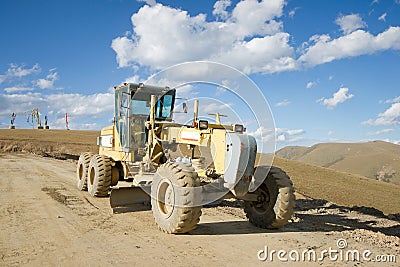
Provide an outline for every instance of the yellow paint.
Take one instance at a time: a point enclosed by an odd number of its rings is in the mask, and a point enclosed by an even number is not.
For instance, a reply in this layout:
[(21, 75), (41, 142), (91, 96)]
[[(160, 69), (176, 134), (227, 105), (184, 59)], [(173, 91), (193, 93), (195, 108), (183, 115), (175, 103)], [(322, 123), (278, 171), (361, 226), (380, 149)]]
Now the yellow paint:
[(226, 131), (222, 129), (214, 129), (212, 134), (211, 137), (211, 151), (214, 161), (214, 166), (217, 174), (224, 174), (225, 162), (226, 139), (225, 134), (226, 136)]

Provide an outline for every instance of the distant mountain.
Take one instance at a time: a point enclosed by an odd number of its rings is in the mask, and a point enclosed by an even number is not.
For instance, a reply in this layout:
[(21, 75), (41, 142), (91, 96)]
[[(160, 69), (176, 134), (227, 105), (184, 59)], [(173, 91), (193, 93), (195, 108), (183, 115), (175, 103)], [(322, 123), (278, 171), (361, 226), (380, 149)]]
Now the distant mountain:
[(375, 141), (363, 143), (324, 143), (315, 145), (310, 147), (294, 146), (290, 146), (283, 148), (276, 152), (276, 156), (283, 158), (333, 169), (338, 171), (361, 175), (370, 178), (400, 185), (400, 145), (395, 144), (382, 141)]

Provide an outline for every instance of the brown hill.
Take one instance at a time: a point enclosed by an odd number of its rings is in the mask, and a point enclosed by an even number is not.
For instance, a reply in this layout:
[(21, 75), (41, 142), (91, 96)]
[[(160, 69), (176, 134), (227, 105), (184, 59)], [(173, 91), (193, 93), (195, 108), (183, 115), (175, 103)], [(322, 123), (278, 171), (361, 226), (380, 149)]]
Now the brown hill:
[(309, 147), (298, 147), (293, 146), (283, 148), (275, 153), (279, 157), (319, 166), (325, 167), (344, 172), (361, 175), (370, 178), (400, 185), (400, 145), (398, 145), (382, 141), (375, 141), (363, 143), (327, 143), (319, 144)]
[(27, 152), (40, 155), (67, 158), (75, 158), (85, 151), (97, 152), (98, 148), (96, 144), (96, 138), (101, 133), (98, 131), (62, 130), (26, 129), (16, 129), (12, 130), (6, 129), (0, 129), (0, 152)]

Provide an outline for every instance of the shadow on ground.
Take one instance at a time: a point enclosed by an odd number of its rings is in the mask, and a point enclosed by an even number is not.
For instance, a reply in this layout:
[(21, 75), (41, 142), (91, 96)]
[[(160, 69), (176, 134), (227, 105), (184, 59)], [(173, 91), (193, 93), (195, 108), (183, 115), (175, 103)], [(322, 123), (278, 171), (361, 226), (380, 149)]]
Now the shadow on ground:
[[(373, 208), (365, 207), (347, 207), (336, 205), (325, 200), (297, 200), (296, 203), (295, 215), (292, 222), (280, 229), (261, 229), (252, 225), (247, 221), (240, 220), (236, 221), (217, 222), (203, 223), (199, 224), (197, 229), (191, 232), (192, 235), (217, 235), (240, 234), (265, 233), (298, 232), (329, 232), (334, 231), (338, 232), (359, 229), (363, 229), (381, 233), (392, 236), (400, 236), (400, 225), (398, 215), (385, 216), (382, 212)], [(236, 201), (231, 202), (223, 201), (219, 206), (231, 208), (241, 208), (241, 203)]]

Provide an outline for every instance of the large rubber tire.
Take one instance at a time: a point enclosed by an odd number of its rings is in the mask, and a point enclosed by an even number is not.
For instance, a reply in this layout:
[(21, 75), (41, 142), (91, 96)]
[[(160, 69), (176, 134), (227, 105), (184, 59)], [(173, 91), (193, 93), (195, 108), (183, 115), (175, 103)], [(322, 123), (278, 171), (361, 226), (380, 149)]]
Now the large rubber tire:
[(86, 191), (87, 189), (87, 181), (89, 166), (90, 161), (93, 155), (93, 153), (89, 152), (85, 152), (80, 155), (77, 165), (77, 173), (76, 180), (78, 189), (82, 191)]
[(259, 201), (244, 201), (244, 210), (249, 221), (254, 225), (260, 228), (279, 228), (284, 226), (293, 215), (295, 203), (295, 198), (293, 185), (288, 175), (282, 170), (276, 167), (271, 167), (269, 173), (264, 181), (255, 192), (255, 193), (260, 195), (263, 200)]
[[(200, 186), (200, 180), (195, 170), (190, 164), (178, 163), (170, 163), (172, 162), (161, 165), (158, 169), (151, 186), (152, 196), (151, 200), (153, 215), (154, 217), (159, 229), (164, 232), (173, 234), (186, 233), (196, 228), (201, 216), (201, 206), (195, 206), (195, 199), (194, 192), (190, 188)], [(182, 205), (177, 205), (177, 203), (182, 203)]]
[(93, 196), (100, 197), (108, 196), (110, 188), (111, 182), (111, 159), (103, 155), (94, 155), (91, 159), (89, 166), (89, 170), (88, 174), (87, 185), (89, 194)]

